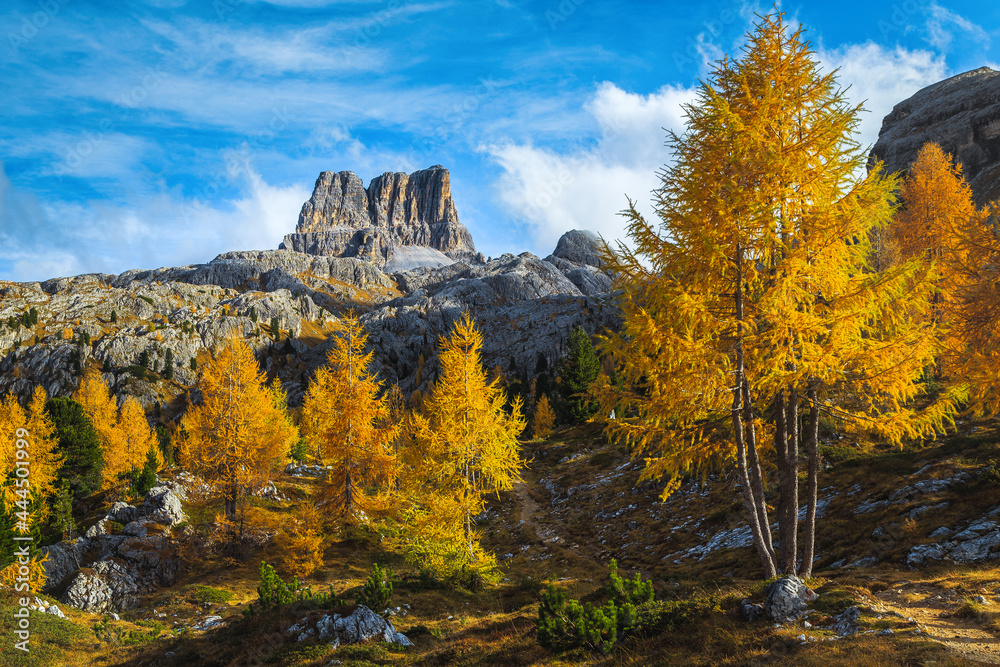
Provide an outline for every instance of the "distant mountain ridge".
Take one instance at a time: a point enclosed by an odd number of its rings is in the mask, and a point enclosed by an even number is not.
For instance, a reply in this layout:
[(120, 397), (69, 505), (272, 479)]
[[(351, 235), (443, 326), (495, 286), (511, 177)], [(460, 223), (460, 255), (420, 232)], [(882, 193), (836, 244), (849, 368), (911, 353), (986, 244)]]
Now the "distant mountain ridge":
[[(0, 392), (26, 393), (39, 383), (53, 396), (63, 396), (75, 391), (83, 367), (97, 365), (117, 396), (134, 395), (156, 416), (172, 417), (184, 408), (186, 392), (197, 382), (198, 370), (227, 334), (237, 333), (251, 345), (268, 374), (281, 380), (291, 405), (298, 404), (314, 371), (325, 362), (336, 315), (352, 309), (360, 314), (375, 353), (373, 370), (387, 383), (399, 383), (402, 391), (425, 390), (435, 376), (437, 342), (463, 310), (472, 313), (485, 337), (485, 362), (515, 379), (530, 379), (537, 367), (554, 365), (571, 330), (579, 324), (592, 334), (616, 322), (617, 312), (610, 300), (611, 277), (602, 269), (598, 236), (577, 229), (564, 234), (553, 253), (543, 260), (530, 253), (508, 254), (487, 261), (476, 251), (470, 232), (459, 223), (447, 169), (435, 166), (409, 175), (388, 173), (373, 180), (367, 190), (352, 172), (322, 172), (310, 199), (303, 205), (296, 229), (277, 250), (225, 252), (206, 264), (124, 272), (120, 275), (93, 274), (28, 283), (0, 283), (0, 319), (18, 322), (30, 307), (39, 312), (37, 325), (0, 325)], [(170, 374), (163, 371), (168, 359), (175, 365)]]

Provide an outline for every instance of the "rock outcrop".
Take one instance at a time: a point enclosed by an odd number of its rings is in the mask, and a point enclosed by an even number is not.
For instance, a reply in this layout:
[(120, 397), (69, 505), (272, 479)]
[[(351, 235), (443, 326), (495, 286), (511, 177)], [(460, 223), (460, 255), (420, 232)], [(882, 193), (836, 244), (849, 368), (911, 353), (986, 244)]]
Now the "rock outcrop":
[(561, 237), (553, 254), (544, 259), (558, 268), (585, 295), (595, 295), (610, 291), (612, 286), (611, 276), (600, 269), (604, 263), (601, 256), (602, 248), (600, 238), (592, 232), (584, 230), (570, 230)]
[(1000, 505), (989, 511), (986, 515), (972, 522), (963, 528), (952, 531), (945, 527), (940, 528), (930, 535), (938, 541), (919, 545), (912, 547), (906, 556), (906, 564), (912, 568), (921, 567), (943, 562), (974, 564), (1000, 557)]
[(364, 605), (358, 605), (349, 615), (343, 615), (338, 613), (324, 614), (317, 619), (306, 617), (288, 628), (284, 634), (295, 637), (299, 642), (314, 638), (330, 642), (330, 646), (336, 648), (343, 644), (352, 644), (375, 640), (405, 646), (413, 646), (412, 642), (403, 634), (395, 630), (391, 622), (383, 618)]
[(919, 150), (926, 142), (936, 142), (962, 164), (964, 174), (978, 203), (982, 204), (1000, 197), (1000, 73), (986, 66), (955, 76), (922, 89), (909, 98), (897, 104), (883, 121), (878, 140), (872, 150), (871, 158), (884, 160), (887, 172), (905, 170), (914, 161)]
[[(562, 237), (554, 252), (543, 260), (530, 253), (506, 254), (488, 261), (457, 261), (434, 247), (396, 244), (383, 268), (356, 257), (333, 257), (283, 250), (227, 252), (204, 264), (130, 271), (118, 275), (90, 274), (31, 283), (0, 283), (0, 323), (23, 319), (24, 312), (36, 308), (39, 321), (30, 325), (0, 325), (0, 393), (28, 394), (40, 383), (51, 396), (67, 396), (76, 389), (83, 368), (96, 366), (115, 395), (136, 397), (151, 414), (173, 419), (187, 406), (187, 393), (197, 380), (199, 367), (230, 333), (238, 335), (255, 351), (265, 372), (281, 381), (291, 406), (298, 405), (315, 370), (326, 362), (335, 317), (351, 308), (361, 313), (375, 357), (373, 369), (385, 383), (398, 383), (404, 392), (425, 388), (436, 371), (437, 343), (462, 311), (471, 311), (485, 337), (484, 361), (491, 369), (498, 366), (508, 378), (528, 384), (540, 363), (550, 368), (564, 353), (563, 346), (574, 326), (581, 325), (591, 334), (617, 323), (618, 312), (609, 298), (611, 278), (601, 266), (599, 239), (592, 233), (573, 230)], [(356, 209), (342, 202), (331, 209), (348, 221), (357, 219)], [(349, 179), (340, 181), (348, 201), (353, 197)], [(427, 366), (418, 378), (417, 370), (422, 356)], [(453, 219), (444, 207), (445, 223)]]
[(148, 492), (141, 507), (134, 507), (124, 503), (116, 503), (109, 512), (79, 539), (64, 542), (42, 549), (50, 558), (45, 564), (47, 580), (44, 590), (51, 591), (69, 583), (61, 599), (68, 605), (89, 612), (119, 611), (137, 605), (140, 593), (176, 583), (182, 571), (181, 561), (175, 550), (170, 528), (187, 519), (180, 502), (186, 495), (186, 488), (176, 483), (161, 482)]
[(411, 174), (387, 172), (373, 179), (366, 190), (358, 176), (351, 172), (322, 172), (317, 180), (311, 198), (304, 204), (294, 233), (286, 235), (280, 247), (310, 254), (363, 259), (381, 268), (392, 261), (397, 247), (418, 246), (436, 250), (453, 260), (481, 261), (469, 232), (460, 222), (451, 194), (449, 170), (437, 165)]

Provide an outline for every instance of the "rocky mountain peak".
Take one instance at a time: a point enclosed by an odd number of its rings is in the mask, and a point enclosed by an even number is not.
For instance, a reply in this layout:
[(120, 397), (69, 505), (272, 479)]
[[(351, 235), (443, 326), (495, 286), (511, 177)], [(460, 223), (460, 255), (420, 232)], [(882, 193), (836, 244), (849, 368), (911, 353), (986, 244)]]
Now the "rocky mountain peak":
[(310, 254), (364, 259), (380, 267), (392, 262), (396, 249), (408, 246), (419, 246), (441, 254), (430, 258), (438, 265), (458, 260), (481, 262), (470, 233), (460, 222), (451, 193), (449, 171), (439, 164), (410, 174), (387, 172), (373, 179), (366, 189), (360, 178), (352, 172), (322, 172), (316, 182), (312, 196), (302, 207), (295, 232), (286, 236), (280, 247)]
[(871, 160), (882, 159), (888, 172), (906, 170), (924, 144), (933, 140), (960, 162), (977, 201), (981, 204), (1000, 197), (1000, 73), (987, 66), (948, 78), (922, 89), (909, 98), (897, 104), (884, 119), (878, 140), (871, 152)]

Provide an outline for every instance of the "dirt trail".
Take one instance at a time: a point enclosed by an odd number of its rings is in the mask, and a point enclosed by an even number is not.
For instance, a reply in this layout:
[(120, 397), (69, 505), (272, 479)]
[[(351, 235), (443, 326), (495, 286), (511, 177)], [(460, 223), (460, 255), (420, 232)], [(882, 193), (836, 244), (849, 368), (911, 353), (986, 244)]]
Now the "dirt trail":
[(921, 584), (909, 584), (877, 593), (878, 603), (871, 606), (880, 613), (895, 613), (907, 619), (912, 619), (926, 636), (937, 641), (964, 658), (991, 665), (1000, 665), (1000, 637), (985, 630), (972, 620), (952, 616), (964, 598), (955, 592)]
[(562, 526), (560, 521), (551, 519), (545, 509), (532, 496), (529, 490), (537, 484), (525, 476), (524, 480), (513, 485), (513, 494), (520, 511), (520, 519), (535, 535), (542, 543), (540, 550), (544, 552), (548, 551), (550, 546), (558, 545), (572, 551), (576, 556), (591, 560), (597, 559), (601, 550), (586, 542), (582, 542), (575, 537), (559, 530)]

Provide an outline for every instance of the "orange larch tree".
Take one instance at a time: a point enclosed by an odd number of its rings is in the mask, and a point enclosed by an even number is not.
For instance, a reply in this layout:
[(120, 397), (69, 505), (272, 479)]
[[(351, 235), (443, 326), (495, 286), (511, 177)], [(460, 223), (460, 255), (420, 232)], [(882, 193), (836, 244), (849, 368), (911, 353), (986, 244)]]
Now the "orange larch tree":
[(518, 439), (525, 426), (520, 397), (515, 398), (507, 410), (507, 393), (501, 388), (499, 378), (489, 383), (482, 362), (482, 337), (470, 315), (464, 314), (447, 337), (441, 339), (439, 358), (441, 372), (433, 389), (424, 400), (423, 414), (413, 414), (409, 423), (418, 470), (413, 480), (417, 487), (411, 490), (416, 502), (409, 515), (408, 537), (410, 554), (427, 566), (446, 574), (488, 579), (495, 575), (495, 557), (481, 548), (472, 517), (483, 511), (486, 493), (512, 489), (524, 464)]
[[(949, 404), (916, 416), (905, 404), (921, 390), (915, 380), (935, 349), (934, 330), (914, 324), (908, 313), (926, 297), (910, 263), (880, 273), (869, 270), (870, 231), (891, 216), (895, 183), (877, 168), (865, 177), (857, 177), (868, 157), (853, 139), (859, 108), (849, 105), (833, 73), (822, 73), (800, 30), (792, 30), (779, 14), (763, 16), (750, 36), (741, 61), (721, 60), (686, 111), (688, 128), (682, 136), (670, 135), (677, 160), (661, 172), (662, 186), (654, 195), (659, 231), (631, 205), (626, 212), (632, 247), (606, 248), (608, 267), (616, 274), (624, 320), (622, 331), (605, 337), (602, 347), (617, 360), (621, 388), (601, 378), (593, 392), (603, 398), (601, 414), (638, 412), (639, 418), (608, 420), (610, 434), (631, 444), (633, 455), (646, 459), (644, 478), (666, 478), (665, 495), (676, 489), (683, 475), (734, 460), (754, 543), (767, 578), (779, 572), (810, 574), (813, 560), (819, 461), (817, 428), (821, 411), (839, 419), (858, 420), (892, 438), (934, 431), (951, 414)], [(781, 550), (775, 551), (765, 497), (761, 439), (772, 437), (780, 492), (777, 514)], [(803, 553), (798, 556), (800, 443), (808, 449), (807, 510)], [(800, 431), (800, 410), (808, 411), (808, 428)]]
[(365, 350), (367, 337), (359, 320), (352, 313), (338, 322), (338, 335), (328, 355), (327, 365), (320, 369), (310, 384), (303, 403), (302, 418), (307, 443), (323, 462), (333, 467), (328, 479), (333, 490), (331, 499), (337, 518), (341, 520), (365, 519), (370, 512), (386, 508), (388, 492), (392, 490), (397, 472), (397, 455), (394, 444), (399, 429), (398, 424), (388, 421), (390, 406), (386, 397), (381, 395), (381, 382), (368, 371), (374, 353)]
[(80, 403), (98, 435), (103, 450), (104, 464), (102, 475), (102, 487), (106, 489), (119, 482), (118, 474), (126, 471), (123, 444), (118, 426), (118, 406), (99, 370), (93, 365), (86, 369), (73, 398)]
[(185, 466), (217, 487), (224, 501), (226, 518), (231, 521), (235, 518), (238, 504), (250, 490), (264, 483), (287, 456), (291, 445), (299, 436), (284, 407), (284, 394), (277, 382), (267, 385), (253, 353), (245, 341), (233, 334), (228, 337), (223, 346), (202, 369), (197, 385), (201, 396), (200, 402), (190, 405), (183, 418), (179, 444)]

